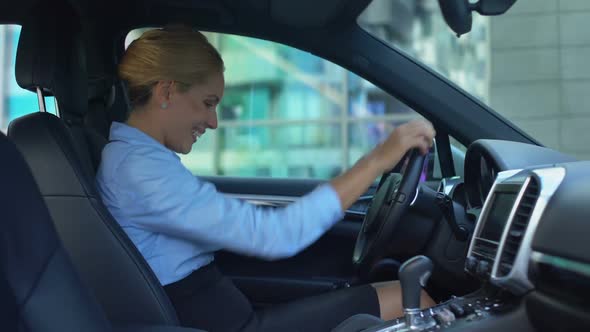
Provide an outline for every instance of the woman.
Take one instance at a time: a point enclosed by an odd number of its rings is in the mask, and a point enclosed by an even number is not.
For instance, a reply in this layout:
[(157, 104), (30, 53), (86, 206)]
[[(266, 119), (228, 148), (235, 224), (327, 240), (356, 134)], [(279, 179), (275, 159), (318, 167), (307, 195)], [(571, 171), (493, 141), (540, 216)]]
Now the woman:
[[(176, 27), (148, 31), (130, 45), (119, 66), (119, 75), (128, 85), (132, 110), (126, 123), (113, 123), (110, 133), (110, 143), (105, 147), (97, 176), (98, 187), (105, 204), (148, 262), (171, 299), (182, 324), (211, 331), (326, 331), (350, 316), (359, 313), (368, 313), (387, 319), (401, 316), (401, 297), (399, 283), (391, 282), (349, 288), (255, 312), (242, 293), (216, 269), (212, 253), (221, 249), (271, 260), (293, 256), (311, 244), (343, 217), (343, 211), (350, 207), (378, 176), (395, 165), (408, 149), (416, 147), (426, 154), (435, 132), (428, 121), (416, 121), (400, 126), (382, 143), (349, 170), (284, 208), (267, 209), (219, 194), (213, 185), (192, 175), (181, 163), (176, 153), (189, 154), (193, 145), (206, 131), (217, 127), (216, 108), (224, 94), (224, 64), (219, 54), (203, 35), (188, 28)], [(432, 300), (424, 293), (423, 304), (432, 305)]]

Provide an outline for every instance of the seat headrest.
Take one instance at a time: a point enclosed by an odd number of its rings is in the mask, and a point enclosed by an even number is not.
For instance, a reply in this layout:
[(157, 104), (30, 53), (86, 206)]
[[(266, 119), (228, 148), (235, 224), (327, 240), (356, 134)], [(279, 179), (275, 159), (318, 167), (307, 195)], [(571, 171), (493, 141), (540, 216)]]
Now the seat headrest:
[(94, 179), (94, 172), (87, 150), (77, 143), (72, 134), (61, 120), (52, 114), (37, 112), (16, 119), (11, 122), (8, 129), (8, 134), (24, 155), (33, 173), (43, 196), (57, 196), (72, 195), (98, 197), (94, 184), (88, 182)]
[[(56, 4), (62, 8), (48, 8), (48, 4), (42, 2), (32, 10), (23, 24), (18, 44), (15, 67), (16, 80), (19, 86), (30, 91), (35, 91), (38, 86), (48, 95), (56, 96), (60, 110), (76, 114), (84, 113), (87, 99), (86, 82), (86, 73), (82, 32), (79, 17), (72, 8), (57, 2)], [(60, 15), (51, 15), (57, 10), (61, 10)]]
[(56, 73), (60, 71), (57, 67), (57, 54), (58, 50), (55, 41), (51, 37), (51, 31), (48, 35), (48, 38), (43, 38), (43, 32), (32, 26), (27, 25), (22, 28), (18, 44), (15, 68), (16, 81), (21, 88), (35, 92), (36, 88), (40, 87), (44, 89), (47, 95), (52, 95)]
[(110, 108), (113, 105), (115, 97), (115, 80), (111, 77), (106, 76), (102, 77), (88, 78), (88, 101), (96, 101), (98, 100), (103, 103), (106, 109)]

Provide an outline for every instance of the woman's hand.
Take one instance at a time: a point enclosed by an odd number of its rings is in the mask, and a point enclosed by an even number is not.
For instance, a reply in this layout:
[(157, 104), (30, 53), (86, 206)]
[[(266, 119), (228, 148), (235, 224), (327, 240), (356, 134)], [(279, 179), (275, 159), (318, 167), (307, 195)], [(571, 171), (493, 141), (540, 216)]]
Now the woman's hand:
[(385, 141), (376, 147), (366, 156), (357, 162), (353, 167), (331, 181), (331, 185), (337, 193), (340, 199), (342, 209), (346, 210), (362, 195), (378, 176), (392, 169), (401, 159), (408, 150), (412, 148), (419, 148), (423, 153), (427, 153), (432, 143), (435, 131), (431, 123), (425, 120), (416, 120), (400, 126), (393, 131)]
[(436, 133), (431, 123), (425, 120), (415, 120), (402, 125), (394, 130), (383, 143), (373, 149), (368, 157), (373, 159), (381, 173), (389, 171), (397, 164), (407, 151), (413, 148), (419, 148), (423, 154), (427, 153), (432, 145), (433, 139)]

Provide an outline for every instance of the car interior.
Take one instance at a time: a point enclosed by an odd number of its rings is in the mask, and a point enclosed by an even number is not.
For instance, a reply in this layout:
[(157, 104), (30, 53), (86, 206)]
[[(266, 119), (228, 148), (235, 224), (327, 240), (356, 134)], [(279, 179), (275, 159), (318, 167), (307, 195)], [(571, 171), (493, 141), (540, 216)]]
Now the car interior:
[[(0, 232), (0, 313), (2, 331), (198, 331), (181, 327), (174, 308), (149, 265), (101, 201), (94, 180), (112, 121), (124, 121), (130, 109), (124, 83), (117, 78), (116, 66), (124, 51), (125, 35), (134, 28), (163, 26), (171, 22), (190, 25), (197, 30), (248, 36), (289, 45), (342, 66), (395, 96), (434, 124), (437, 132), (436, 143), (428, 156), (408, 153), (406, 166), (400, 164), (379, 180), (357, 203), (363, 210), (347, 210), (344, 218), (314, 244), (292, 258), (272, 262), (222, 251), (215, 254), (219, 267), (258, 308), (370, 282), (401, 280), (405, 315), (389, 322), (364, 315), (350, 317), (333, 331), (582, 331), (590, 329), (590, 288), (589, 211), (590, 163), (541, 145), (538, 141), (432, 70), (366, 33), (357, 25), (357, 18), (371, 0), (308, 1), (122, 0), (115, 1), (25, 0), (0, 4), (0, 22), (22, 25), (16, 60), (16, 80), (21, 87), (39, 95), (39, 109), (10, 122), (6, 135), (0, 135), (0, 153), (2, 157), (2, 226)], [(283, 207), (312, 190), (324, 180), (206, 176), (220, 192), (258, 204)], [(470, 1), (441, 1), (441, 14), (457, 34), (468, 33), (472, 10), (484, 15), (500, 15), (516, 1), (481, 0), (479, 6)], [(450, 142), (450, 136), (468, 147), (461, 170), (457, 168)], [(434, 159), (440, 164), (441, 181), (423, 181), (420, 177)], [(424, 287), (437, 303), (435, 307), (420, 310), (420, 287)], [(54, 96), (58, 104), (57, 116), (45, 111), (44, 96)]]

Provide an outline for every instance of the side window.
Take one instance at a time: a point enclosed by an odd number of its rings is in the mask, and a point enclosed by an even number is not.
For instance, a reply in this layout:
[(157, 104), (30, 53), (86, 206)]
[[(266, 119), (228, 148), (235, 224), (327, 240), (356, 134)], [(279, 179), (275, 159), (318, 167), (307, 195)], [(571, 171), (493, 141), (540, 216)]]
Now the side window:
[[(6, 133), (7, 128), (9, 123), (14, 119), (29, 113), (36, 112), (39, 110), (37, 95), (33, 92), (20, 88), (16, 82), (15, 71), (15, 64), (17, 47), (21, 31), (21, 27), (17, 25), (0, 25), (0, 123), (0, 131)], [(55, 102), (53, 97), (46, 97), (45, 100), (47, 111), (55, 114)]]
[[(330, 179), (349, 167), (381, 141), (397, 126), (420, 116), (406, 105), (362, 78), (334, 64), (303, 51), (274, 42), (239, 36), (206, 32), (207, 39), (220, 51), (225, 63), (225, 94), (217, 110), (219, 127), (214, 131), (209, 131), (195, 145), (190, 154), (181, 156), (183, 162), (195, 175), (215, 175), (257, 177), (280, 177)], [(144, 29), (132, 31), (127, 37), (126, 45), (141, 35)]]

